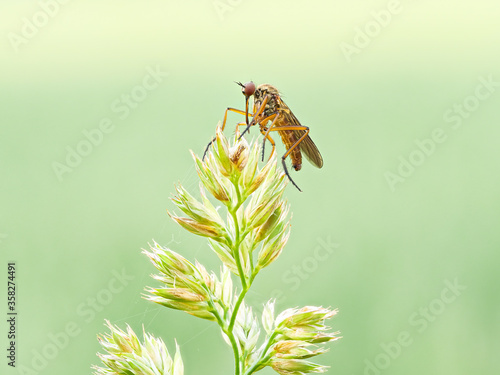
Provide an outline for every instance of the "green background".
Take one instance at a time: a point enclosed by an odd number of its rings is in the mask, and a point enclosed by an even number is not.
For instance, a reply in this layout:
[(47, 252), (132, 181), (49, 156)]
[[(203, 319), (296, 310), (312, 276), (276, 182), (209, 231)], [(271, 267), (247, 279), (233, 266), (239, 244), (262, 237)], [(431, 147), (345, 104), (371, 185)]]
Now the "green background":
[[(258, 276), (248, 300), (257, 308), (274, 294), (279, 294), (278, 309), (311, 304), (340, 308), (332, 323), (344, 338), (332, 344), (330, 353), (317, 358), (337, 374), (492, 374), (500, 371), (499, 237), (500, 88), (492, 88), (489, 98), (473, 99), (481, 78), (500, 81), (499, 1), (401, 1), (401, 11), (370, 39), (369, 45), (347, 59), (340, 46), (354, 43), (358, 28), (373, 27), (373, 13), (387, 9), (388, 1), (157, 1), (72, 1), (68, 2), (16, 51), (9, 38), (42, 9), (39, 2), (3, 1), (0, 5), (0, 161), (1, 165), (0, 228), (2, 303), (5, 307), (6, 260), (17, 261), (18, 309), (18, 364), (31, 369), (45, 349), (50, 355), (39, 374), (89, 374), (91, 364), (98, 364), (96, 334), (104, 331), (104, 319), (161, 336), (172, 350), (177, 338), (188, 374), (231, 374), (233, 355), (214, 324), (148, 303), (140, 297), (144, 287), (156, 284), (149, 276), (154, 270), (140, 249), (153, 239), (216, 270), (220, 265), (203, 240), (180, 229), (165, 213), (174, 206), (168, 199), (178, 181), (194, 192), (198, 184), (189, 149), (200, 155), (227, 106), (242, 107), (243, 98), (234, 80), (276, 84), (300, 121), (308, 127), (326, 162), (320, 171), (305, 163), (302, 171), (292, 175), (304, 193), (289, 186), (286, 195), (293, 209), (292, 237), (279, 260)], [(58, 179), (52, 163), (65, 163), (69, 147), (75, 149), (85, 137), (82, 132), (96, 129), (103, 118), (111, 118), (113, 129), (78, 165)], [(169, 74), (124, 120), (110, 105), (139, 86), (151, 66)], [(420, 160), (416, 140), (428, 139), (440, 127), (447, 139)], [(391, 189), (386, 173), (397, 173), (402, 159), (408, 160), (412, 154), (419, 164)], [(457, 130), (444, 118), (446, 113), (465, 101), (473, 110), (465, 112)], [(54, 353), (50, 352), (51, 338), (60, 336), (70, 323), (77, 332)], [(464, 286), (451, 301), (446, 281)], [(404, 332), (412, 343), (398, 350), (395, 343)], [(327, 241), (337, 244), (327, 257), (318, 246)], [(8, 368), (3, 354), (0, 366), (2, 374), (24, 373)], [(0, 324), (3, 347), (7, 347), (5, 315)], [(115, 272), (128, 274), (129, 280), (115, 284)], [(227, 136), (240, 117), (230, 116)], [(367, 370), (368, 363), (378, 363), (379, 371)], [(384, 354), (384, 347), (392, 349), (393, 359)], [(221, 15), (214, 7), (226, 3)]]

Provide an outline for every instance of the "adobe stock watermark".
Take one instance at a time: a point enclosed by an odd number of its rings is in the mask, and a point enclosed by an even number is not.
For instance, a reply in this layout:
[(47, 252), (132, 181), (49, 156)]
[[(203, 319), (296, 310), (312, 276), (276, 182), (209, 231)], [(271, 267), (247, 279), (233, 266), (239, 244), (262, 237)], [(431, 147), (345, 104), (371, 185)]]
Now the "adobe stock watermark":
[[(332, 240), (331, 236), (327, 236), (326, 240), (318, 237), (316, 246), (309, 252), (307, 252), (308, 255), (297, 264), (295, 264), (283, 273), (281, 279), (282, 281), (290, 291), (296, 291), (301, 287), (302, 282), (310, 278), (312, 274), (316, 272), (338, 249), (340, 245)], [(273, 297), (278, 302), (282, 302), (286, 300), (286, 295), (283, 289), (276, 289), (271, 292), (272, 299)]]
[(91, 154), (95, 148), (99, 146), (103, 143), (105, 136), (110, 134), (115, 130), (117, 121), (123, 121), (127, 119), (133, 111), (137, 108), (148, 98), (152, 91), (157, 89), (168, 75), (167, 72), (162, 71), (161, 67), (157, 65), (155, 68), (148, 66), (146, 69), (146, 74), (142, 79), (140, 83), (131, 88), (128, 92), (113, 100), (110, 104), (110, 110), (117, 118), (110, 116), (103, 117), (97, 126), (89, 130), (85, 129), (82, 132), (82, 138), (75, 146), (66, 146), (66, 154), (63, 162), (53, 161), (51, 166), (58, 180), (62, 183), (65, 174), (70, 173), (81, 164), (83, 160)]
[(233, 13), (236, 8), (244, 1), (242, 0), (217, 0), (212, 3), (215, 11), (219, 17), (220, 21), (224, 21), (226, 12), (227, 13)]
[(447, 307), (457, 299), (467, 287), (460, 284), (456, 277), (453, 281), (445, 280), (444, 287), (438, 296), (430, 301), (427, 305), (419, 307), (418, 310), (409, 315), (408, 319), (409, 329), (401, 331), (397, 336), (395, 340), (387, 343), (380, 343), (380, 351), (376, 356), (371, 359), (365, 359), (364, 363), (365, 365), (363, 375), (380, 375), (385, 370), (403, 353), (403, 349), (409, 347), (414, 341), (417, 334), (421, 334), (427, 330), (431, 324), (435, 322), (445, 311)]
[(134, 278), (135, 277), (127, 274), (125, 268), (120, 271), (112, 271), (113, 277), (108, 281), (107, 285), (93, 296), (89, 297), (76, 307), (76, 315), (83, 320), (83, 322), (71, 321), (67, 322), (62, 330), (55, 332), (50, 332), (47, 336), (46, 343), (40, 348), (31, 350), (31, 359), (29, 365), (22, 365), (18, 366), (18, 373), (24, 375), (37, 375), (46, 369), (49, 364), (59, 356), (65, 349), (69, 347), (70, 343), (83, 332), (85, 325), (93, 321), (97, 314), (112, 302), (115, 296), (124, 290)]
[(500, 86), (500, 82), (495, 80), (491, 74), (486, 78), (482, 76), (478, 78), (478, 83), (473, 93), (465, 97), (460, 103), (456, 103), (444, 112), (443, 118), (448, 128), (440, 127), (435, 127), (427, 138), (414, 140), (415, 148), (405, 157), (401, 155), (398, 158), (399, 163), (397, 167), (393, 172), (389, 170), (384, 173), (384, 177), (388, 185), (391, 192), (395, 192), (397, 185), (403, 183), (414, 174), (415, 170), (424, 164), (428, 158), (434, 154), (438, 147), (449, 139), (450, 128), (455, 131), (461, 128), (465, 120), (480, 108), (481, 104), (492, 96)]
[(29, 17), (22, 17), (19, 32), (8, 32), (7, 36), (12, 47), (17, 54), (22, 46), (26, 45), (34, 38), (38, 35), (40, 31), (48, 25), (50, 21), (58, 15), (64, 5), (68, 4), (72, 0), (38, 0), (38, 10)]
[(355, 28), (352, 43), (341, 42), (339, 46), (348, 63), (351, 63), (353, 55), (358, 55), (370, 45), (374, 39), (378, 37), (384, 29), (386, 29), (392, 22), (394, 16), (400, 14), (403, 10), (403, 6), (399, 0), (390, 0), (387, 4), (385, 9), (371, 12), (371, 19), (364, 24), (364, 26)]

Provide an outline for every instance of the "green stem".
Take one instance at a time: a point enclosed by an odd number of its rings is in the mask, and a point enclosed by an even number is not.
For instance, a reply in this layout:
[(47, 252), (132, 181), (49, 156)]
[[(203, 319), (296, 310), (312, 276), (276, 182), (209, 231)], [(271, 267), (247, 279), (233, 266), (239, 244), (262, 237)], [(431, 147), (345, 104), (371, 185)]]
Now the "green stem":
[(248, 282), (245, 276), (241, 262), (239, 249), (242, 242), (247, 233), (244, 233), (243, 237), (241, 237), (240, 230), (240, 224), (238, 220), (237, 212), (243, 203), (238, 184), (238, 179), (232, 181), (234, 187), (237, 195), (237, 203), (233, 209), (229, 210), (235, 227), (235, 238), (232, 250), (235, 261), (237, 266), (242, 288), (242, 292), (240, 294), (232, 312), (231, 319), (226, 331), (225, 331), (231, 342), (235, 358), (235, 375), (240, 375), (240, 359), (239, 350), (233, 332), (237, 314), (246, 294), (250, 287), (255, 276), (253, 272)]
[(233, 350), (235, 365), (235, 375), (240, 375), (240, 362), (238, 346), (232, 330), (227, 328), (224, 321), (217, 310), (212, 300), (209, 300), (208, 303), (210, 310), (215, 317), (217, 322), (221, 329), (228, 337), (230, 341)]
[(232, 183), (235, 188), (235, 189), (237, 196), (237, 202), (238, 202), (237, 206), (239, 209), (239, 206), (243, 203), (242, 199), (241, 194), (238, 183), (238, 178), (232, 180)]
[(239, 248), (242, 241), (243, 240), (240, 236), (240, 226), (238, 221), (237, 212), (240, 207), (243, 203), (241, 200), (241, 195), (240, 190), (238, 184), (238, 179), (231, 181), (235, 189), (237, 196), (237, 202), (236, 206), (229, 211), (233, 220), (235, 228), (235, 240), (233, 244), (233, 256), (236, 262), (243, 290), (247, 289), (247, 284), (240, 258), (239, 253)]
[(236, 210), (231, 210), (230, 213), (232, 217), (234, 224), (236, 233), (235, 237), (234, 246), (232, 250), (233, 252), (233, 256), (235, 259), (243, 290), (245, 290), (247, 287), (246, 279), (244, 274), (242, 265), (241, 264), (241, 260), (239, 254), (239, 247), (241, 243), (239, 225), (237, 215)]
[(233, 333), (228, 331), (224, 332), (227, 334), (230, 340), (233, 350), (235, 365), (235, 375), (240, 375), (240, 362), (238, 346)]
[(230, 322), (229, 327), (231, 331), (234, 327), (235, 322), (238, 311), (240, 306), (243, 301), (246, 294), (250, 288), (254, 279), (256, 275), (256, 273), (252, 273), (251, 277), (250, 277), (248, 286), (242, 290), (242, 291), (238, 297), (232, 313)]
[(273, 332), (273, 334), (269, 337), (265, 346), (259, 358), (254, 364), (245, 374), (246, 375), (250, 375), (255, 372), (260, 365), (264, 362), (268, 360), (269, 358), (266, 354), (269, 349), (274, 342), (274, 338), (277, 336), (277, 332)]

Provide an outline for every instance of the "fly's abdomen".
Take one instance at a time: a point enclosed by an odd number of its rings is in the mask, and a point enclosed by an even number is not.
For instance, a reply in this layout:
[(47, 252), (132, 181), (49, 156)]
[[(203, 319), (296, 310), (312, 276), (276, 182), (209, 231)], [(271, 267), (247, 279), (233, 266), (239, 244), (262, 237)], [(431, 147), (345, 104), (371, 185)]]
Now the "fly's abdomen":
[[(300, 145), (297, 145), (291, 152), (289, 155), (291, 159), (292, 163), (292, 167), (297, 171), (301, 170), (302, 162), (302, 156), (300, 150)], [(298, 141), (292, 131), (278, 131), (287, 150), (288, 150)]]

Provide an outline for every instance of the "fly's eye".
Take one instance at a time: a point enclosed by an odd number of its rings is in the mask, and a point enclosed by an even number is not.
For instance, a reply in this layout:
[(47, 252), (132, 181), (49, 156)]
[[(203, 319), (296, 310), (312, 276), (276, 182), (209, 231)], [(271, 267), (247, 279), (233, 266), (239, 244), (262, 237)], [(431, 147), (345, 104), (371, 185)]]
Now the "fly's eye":
[(256, 87), (252, 80), (251, 81), (244, 84), (240, 82), (234, 82), (238, 85), (242, 87), (242, 92), (247, 98), (253, 95), (256, 89)]
[(249, 82), (248, 82), (243, 85), (242, 86), (242, 91), (245, 96), (248, 97), (254, 94), (256, 88), (255, 84), (251, 81)]

